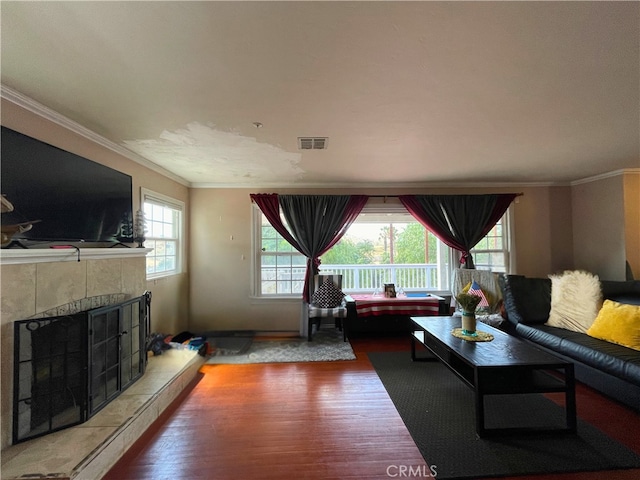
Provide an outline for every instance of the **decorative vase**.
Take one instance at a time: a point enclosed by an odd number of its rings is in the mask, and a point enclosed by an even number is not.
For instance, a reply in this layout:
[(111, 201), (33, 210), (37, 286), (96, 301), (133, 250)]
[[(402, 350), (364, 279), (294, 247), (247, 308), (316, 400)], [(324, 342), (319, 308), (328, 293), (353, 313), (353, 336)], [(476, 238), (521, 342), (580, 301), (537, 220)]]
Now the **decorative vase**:
[(462, 330), (465, 335), (472, 335), (470, 336), (476, 335), (476, 319), (475, 312), (463, 311), (462, 314)]

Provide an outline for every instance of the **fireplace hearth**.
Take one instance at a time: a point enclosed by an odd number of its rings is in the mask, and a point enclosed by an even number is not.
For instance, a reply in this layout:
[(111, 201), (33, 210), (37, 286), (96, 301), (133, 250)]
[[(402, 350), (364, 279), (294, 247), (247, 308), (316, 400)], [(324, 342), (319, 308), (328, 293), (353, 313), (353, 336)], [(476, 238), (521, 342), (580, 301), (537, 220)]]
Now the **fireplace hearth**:
[(147, 360), (145, 342), (149, 329), (151, 293), (146, 291), (143, 295), (119, 303), (72, 314), (15, 321), (14, 326), (14, 384), (13, 407), (13, 444), (17, 443), (85, 422), (118, 396), (144, 374)]

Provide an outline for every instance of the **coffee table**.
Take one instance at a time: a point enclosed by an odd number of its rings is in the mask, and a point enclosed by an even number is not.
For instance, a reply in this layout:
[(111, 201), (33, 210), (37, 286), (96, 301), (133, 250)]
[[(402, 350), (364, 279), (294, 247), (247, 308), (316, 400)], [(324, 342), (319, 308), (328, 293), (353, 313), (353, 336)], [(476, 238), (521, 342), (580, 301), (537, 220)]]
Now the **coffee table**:
[[(488, 325), (478, 322), (477, 329), (493, 334), (494, 340), (487, 342), (474, 342), (455, 337), (451, 334), (452, 330), (461, 326), (460, 317), (411, 317), (413, 327), (411, 347), (412, 361), (428, 361), (439, 360), (473, 390), (475, 398), (476, 430), (479, 437), (498, 434), (521, 433), (576, 432), (576, 410), (574, 364), (534, 347), (517, 338)], [(551, 427), (527, 427), (487, 428), (485, 424), (485, 396), (492, 395), (545, 393), (562, 392), (565, 397), (565, 428)], [(417, 356), (416, 342), (424, 345), (433, 356)]]

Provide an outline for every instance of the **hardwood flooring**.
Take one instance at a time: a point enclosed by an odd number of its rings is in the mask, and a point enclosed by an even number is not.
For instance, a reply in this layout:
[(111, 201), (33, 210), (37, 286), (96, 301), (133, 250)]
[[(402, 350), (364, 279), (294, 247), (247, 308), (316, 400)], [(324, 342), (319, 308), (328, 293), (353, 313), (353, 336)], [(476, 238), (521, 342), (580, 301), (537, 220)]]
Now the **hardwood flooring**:
[[(408, 477), (429, 478), (430, 471), (399, 416), (366, 356), (367, 351), (409, 350), (409, 339), (400, 337), (382, 338), (355, 338), (351, 343), (358, 359), (351, 361), (248, 365), (205, 365), (199, 378), (150, 428), (107, 474), (104, 480), (289, 479), (383, 479)], [(640, 417), (636, 412), (610, 401), (580, 384), (577, 390), (578, 415), (640, 454)], [(533, 480), (635, 480), (640, 477), (640, 469), (556, 475), (539, 475), (513, 478)]]

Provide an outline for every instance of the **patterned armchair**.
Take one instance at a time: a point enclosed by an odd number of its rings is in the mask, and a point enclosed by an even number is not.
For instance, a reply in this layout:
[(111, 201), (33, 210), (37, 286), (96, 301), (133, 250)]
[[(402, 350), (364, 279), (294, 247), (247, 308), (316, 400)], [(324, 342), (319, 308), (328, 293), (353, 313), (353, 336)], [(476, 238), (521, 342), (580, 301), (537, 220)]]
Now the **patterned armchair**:
[(347, 317), (347, 308), (345, 296), (341, 289), (342, 287), (342, 275), (337, 275), (319, 274), (314, 276), (313, 284), (311, 285), (308, 309), (308, 341), (312, 341), (313, 330), (314, 324), (319, 331), (323, 319), (334, 319), (334, 326), (342, 330), (342, 319)]

